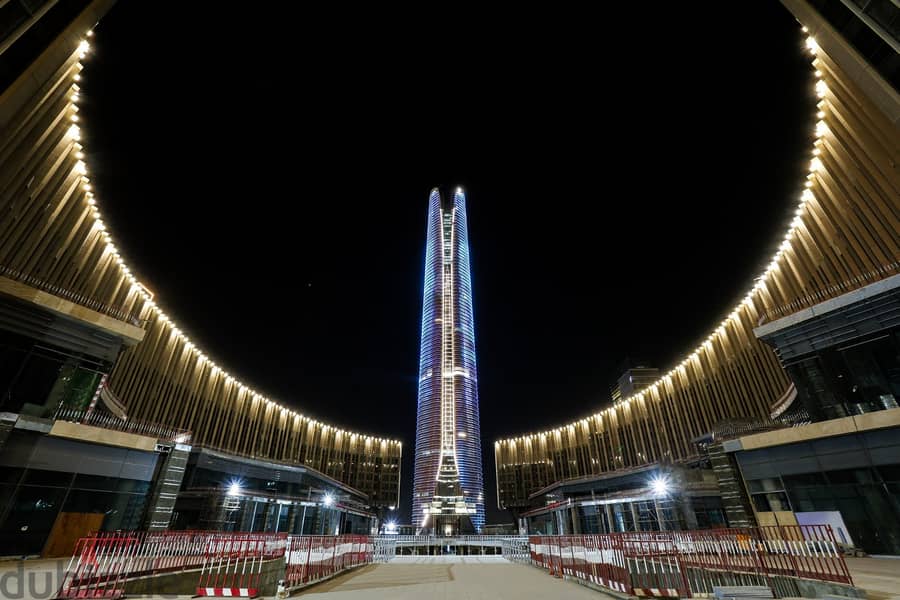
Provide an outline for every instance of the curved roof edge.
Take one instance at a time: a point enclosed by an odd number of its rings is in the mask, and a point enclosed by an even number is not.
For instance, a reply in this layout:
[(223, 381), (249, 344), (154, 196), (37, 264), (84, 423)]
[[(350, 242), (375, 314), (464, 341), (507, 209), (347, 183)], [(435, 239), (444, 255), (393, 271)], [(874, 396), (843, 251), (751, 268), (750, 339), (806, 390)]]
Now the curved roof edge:
[(313, 425), (321, 425), (326, 429), (333, 429), (339, 433), (402, 446), (402, 441), (395, 439), (351, 431), (311, 418), (268, 397), (243, 383), (218, 364), (197, 346), (193, 342), (162, 309), (156, 302), (153, 293), (136, 278), (127, 265), (113, 242), (97, 206), (97, 202), (89, 178), (80, 141), (80, 130), (77, 104), (79, 99), (79, 90), (77, 83), (80, 79), (78, 72), (84, 68), (81, 62), (90, 50), (89, 38), (94, 34), (90, 29), (80, 41), (77, 50), (79, 60), (76, 66), (74, 78), (74, 93), (69, 97), (73, 108), (72, 123), (66, 134), (76, 143), (78, 161), (75, 168), (80, 175), (89, 204), (92, 208), (95, 227), (103, 234), (107, 250), (116, 261), (126, 280), (144, 301), (140, 311), (142, 326), (146, 330), (151, 320), (155, 319), (169, 326), (185, 347), (198, 363), (208, 362), (213, 371), (222, 371), (226, 380), (249, 393), (255, 399), (271, 405), (281, 411), (290, 413), (293, 417), (308, 421)]
[[(613, 413), (621, 406), (644, 401), (652, 394), (662, 392), (662, 387), (668, 385), (692, 363), (698, 363), (701, 355), (727, 334), (726, 327), (739, 325), (742, 318), (766, 313), (760, 296), (770, 282), (774, 272), (781, 267), (786, 253), (791, 247), (803, 223), (807, 205), (816, 199), (811, 187), (817, 172), (825, 169), (819, 157), (820, 151), (819, 146), (829, 129), (824, 119), (825, 115), (821, 110), (821, 101), (830, 93), (822, 71), (818, 70), (816, 56), (820, 49), (811, 35), (806, 40), (806, 47), (814, 57), (812, 63), (815, 79), (814, 89), (819, 100), (812, 153), (804, 189), (795, 208), (795, 215), (788, 228), (779, 247), (762, 273), (754, 279), (754, 283), (740, 301), (730, 312), (706, 337), (700, 344), (691, 351), (677, 364), (662, 375), (651, 385), (617, 404), (565, 424), (530, 433), (503, 437), (495, 441), (495, 449), (504, 443), (541, 436), (545, 436), (560, 430), (573, 427), (589, 419)], [(772, 401), (777, 404), (780, 399), (776, 398)], [(803, 33), (808, 33), (804, 26)]]

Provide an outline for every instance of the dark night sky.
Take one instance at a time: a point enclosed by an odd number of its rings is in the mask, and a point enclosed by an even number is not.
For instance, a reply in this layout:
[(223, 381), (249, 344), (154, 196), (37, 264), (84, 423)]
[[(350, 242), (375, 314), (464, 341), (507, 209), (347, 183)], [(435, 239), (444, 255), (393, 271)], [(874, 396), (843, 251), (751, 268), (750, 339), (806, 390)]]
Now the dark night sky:
[(495, 508), (492, 448), (498, 436), (557, 425), (600, 409), (625, 356), (641, 357), (665, 368), (721, 319), (772, 255), (790, 219), (803, 178), (813, 121), (810, 70), (797, 23), (776, 0), (670, 8), (619, 9), (601, 14), (519, 12), (496, 16), (447, 10), (441, 15), (384, 12), (288, 13), (224, 12), (219, 3), (119, 2), (99, 25), (83, 80), (84, 139), (101, 209), (129, 265), (186, 332), (231, 373), (304, 413), (353, 430), (400, 437), (405, 443), (403, 511), (409, 511), (427, 195), (432, 186), (464, 186), (468, 195), (488, 522), (510, 520)]

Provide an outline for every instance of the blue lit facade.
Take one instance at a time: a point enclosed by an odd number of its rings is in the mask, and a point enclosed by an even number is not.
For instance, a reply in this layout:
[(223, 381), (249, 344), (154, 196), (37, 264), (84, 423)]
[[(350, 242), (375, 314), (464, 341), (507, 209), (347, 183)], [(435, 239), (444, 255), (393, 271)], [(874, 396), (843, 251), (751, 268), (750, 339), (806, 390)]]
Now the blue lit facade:
[(465, 533), (469, 528), (480, 532), (484, 524), (484, 505), (472, 294), (468, 248), (465, 195), (460, 188), (453, 194), (452, 201), (446, 202), (435, 188), (429, 197), (419, 381), (413, 500), (413, 521), (423, 529)]

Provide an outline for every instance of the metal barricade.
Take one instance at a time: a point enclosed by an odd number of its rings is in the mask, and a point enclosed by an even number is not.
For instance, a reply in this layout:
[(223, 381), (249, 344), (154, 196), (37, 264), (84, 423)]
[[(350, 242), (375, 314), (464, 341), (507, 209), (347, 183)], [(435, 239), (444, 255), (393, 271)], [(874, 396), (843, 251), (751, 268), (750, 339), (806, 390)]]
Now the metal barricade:
[(266, 534), (238, 533), (236, 534), (221, 534), (210, 538), (202, 566), (196, 595), (208, 597), (256, 597), (259, 593), (262, 568), (264, 563), (284, 556), (287, 534)]
[(230, 533), (203, 531), (163, 531), (159, 532), (99, 532), (79, 540), (56, 597), (61, 600), (117, 599), (124, 594), (126, 580), (186, 569), (200, 569), (196, 592), (198, 596), (253, 597), (259, 593), (262, 570), (267, 561), (285, 557), (284, 583), (289, 587), (295, 587), (327, 577), (346, 569), (373, 562), (375, 554), (373, 537), (364, 535), (322, 536), (292, 536), (270, 533)]
[(140, 541), (129, 569), (129, 576), (133, 577), (201, 567), (210, 538), (219, 534), (214, 532), (186, 530), (182, 531), (138, 532), (134, 533)]
[(681, 569), (680, 558), (671, 533), (630, 533), (618, 534), (622, 542), (622, 553), (632, 589), (631, 593), (640, 596), (667, 597), (682, 597), (688, 594), (688, 586)]
[(285, 553), (285, 568), (284, 587), (289, 590), (329, 577), (344, 570), (373, 562), (375, 557), (373, 539), (368, 535), (342, 535), (340, 536), (293, 536), (287, 539), (287, 545)]
[(397, 553), (397, 542), (394, 536), (379, 536), (373, 539), (373, 544), (374, 562), (386, 563), (394, 559)]
[(530, 547), (529, 540), (525, 537), (515, 537), (511, 536), (503, 540), (501, 548), (502, 556), (509, 561), (526, 564), (532, 561), (533, 552)]
[(631, 594), (632, 592), (621, 536), (583, 536), (586, 538), (584, 543), (587, 554), (589, 552), (592, 573), (594, 583), (625, 593)]
[(711, 594), (715, 586), (760, 586), (770, 588), (777, 597), (799, 595), (798, 579), (811, 579), (852, 585), (851, 576), (830, 527), (826, 525), (761, 527), (669, 532), (636, 532), (595, 535), (529, 536), (530, 564), (546, 569), (555, 576), (572, 577), (631, 595), (650, 597), (701, 597)]
[(101, 533), (82, 538), (77, 543), (56, 599), (91, 599), (95, 598), (114, 599), (120, 598), (124, 593), (124, 584), (130, 570), (130, 566), (140, 541), (138, 537), (127, 533)]

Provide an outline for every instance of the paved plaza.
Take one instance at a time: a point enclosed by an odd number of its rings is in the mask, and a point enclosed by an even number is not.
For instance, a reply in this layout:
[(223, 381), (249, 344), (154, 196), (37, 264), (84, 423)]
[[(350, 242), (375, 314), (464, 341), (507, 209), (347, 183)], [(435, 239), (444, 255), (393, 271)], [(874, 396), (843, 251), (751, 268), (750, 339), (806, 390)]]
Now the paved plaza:
[(900, 557), (876, 558), (866, 557), (868, 558), (847, 558), (846, 561), (855, 585), (867, 591), (868, 600), (900, 600)]
[(372, 565), (359, 569), (313, 587), (300, 596), (304, 598), (330, 600), (373, 600), (380, 599), (403, 600), (436, 599), (483, 600), (518, 600), (529, 598), (553, 600), (561, 598), (576, 600), (603, 600), (602, 594), (575, 583), (558, 579), (541, 570), (527, 566), (511, 563), (500, 557), (482, 556), (459, 557), (445, 556), (433, 557), (421, 556), (417, 557), (398, 557), (387, 564)]

